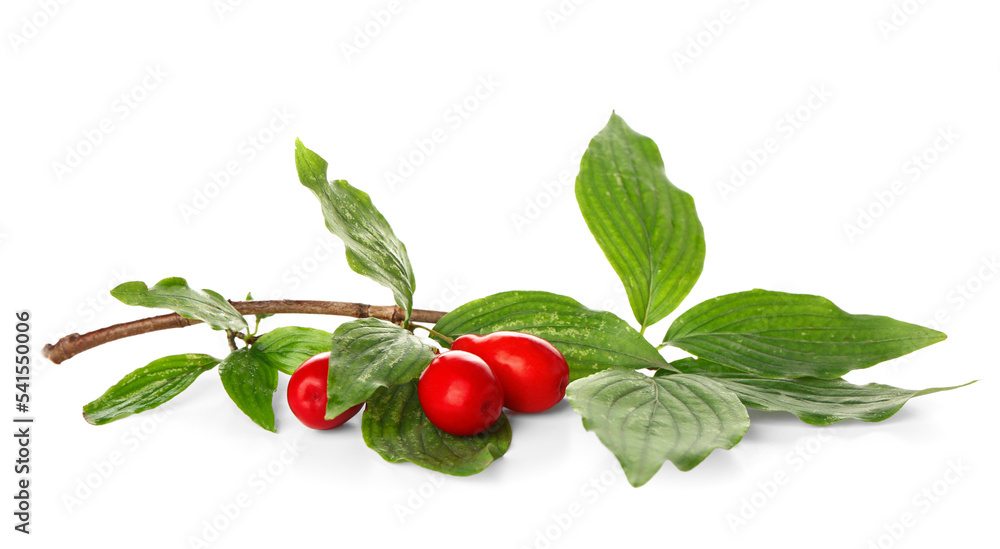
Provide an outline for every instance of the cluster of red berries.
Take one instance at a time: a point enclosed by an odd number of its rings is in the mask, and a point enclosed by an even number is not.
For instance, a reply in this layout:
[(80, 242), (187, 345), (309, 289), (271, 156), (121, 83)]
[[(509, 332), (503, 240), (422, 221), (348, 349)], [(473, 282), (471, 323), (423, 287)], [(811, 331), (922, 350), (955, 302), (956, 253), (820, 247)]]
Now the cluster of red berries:
[[(443, 431), (458, 436), (472, 436), (485, 431), (497, 421), (504, 407), (518, 412), (529, 413), (547, 410), (563, 399), (569, 376), (568, 365), (563, 355), (547, 341), (532, 335), (514, 332), (496, 332), (484, 336), (464, 335), (455, 340), (451, 348), (435, 357), (421, 375), (418, 384), (418, 396), (424, 412), (432, 424)], [(343, 424), (360, 411), (362, 404), (355, 406), (334, 419), (325, 420), (329, 352), (309, 358), (299, 367), (290, 379), (287, 396), (291, 410), (302, 423), (314, 429), (331, 429)]]

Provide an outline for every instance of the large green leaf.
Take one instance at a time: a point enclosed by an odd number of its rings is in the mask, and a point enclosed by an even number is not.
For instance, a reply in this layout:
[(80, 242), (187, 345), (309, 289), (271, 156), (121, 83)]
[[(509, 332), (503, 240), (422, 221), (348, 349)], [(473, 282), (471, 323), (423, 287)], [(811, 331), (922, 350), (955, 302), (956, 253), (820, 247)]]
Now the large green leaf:
[(219, 360), (210, 356), (201, 354), (182, 354), (158, 359), (128, 374), (99, 398), (83, 407), (83, 414), (86, 421), (95, 425), (101, 425), (160, 406), (182, 392), (202, 373), (209, 370), (219, 364)]
[(571, 383), (567, 389), (567, 395), (573, 408), (582, 416), (585, 428), (596, 433), (600, 440), (617, 456), (632, 486), (641, 486), (652, 478), (666, 460), (670, 460), (682, 471), (690, 470), (701, 462), (716, 448), (730, 449), (740, 441), (750, 424), (746, 409), (737, 396), (715, 381), (701, 376), (686, 374), (652, 377), (633, 371), (610, 369)]
[(278, 370), (290, 375), (304, 362), (311, 357), (321, 353), (330, 351), (332, 334), (322, 330), (299, 327), (281, 327), (261, 335), (253, 344), (254, 348), (262, 353), (265, 359)]
[(773, 378), (813, 377), (833, 380), (852, 370), (864, 368), (901, 356), (945, 339), (943, 333), (881, 316), (848, 314), (826, 299), (818, 296), (755, 290), (719, 297), (700, 304), (680, 316), (669, 329), (663, 342), (685, 350), (699, 357), (746, 372)]
[(368, 317), (343, 324), (333, 334), (328, 383), (328, 403), (326, 413), (327, 418), (335, 418), (350, 408), (367, 400), (378, 388), (401, 384), (418, 377), (434, 358), (435, 348), (424, 343), (411, 332), (391, 323)]
[(667, 178), (659, 150), (652, 140), (632, 130), (621, 117), (613, 113), (609, 123), (591, 142), (583, 158), (576, 184), (576, 196), (582, 213), (594, 237), (624, 284), (633, 312), (643, 329), (663, 319), (680, 304), (695, 284), (702, 271), (705, 255), (704, 233), (691, 196), (674, 186)]
[(233, 352), (221, 363), (219, 370), (223, 386), (235, 404), (252, 420), (266, 430), (276, 432), (272, 400), (278, 384), (278, 372), (264, 357), (260, 352), (253, 348), (244, 348)]
[(434, 331), (453, 338), (467, 333), (482, 335), (497, 331), (513, 331), (533, 334), (550, 342), (562, 352), (569, 364), (571, 380), (580, 379), (601, 370), (613, 367), (636, 369), (669, 367), (655, 348), (627, 323), (611, 313), (590, 310), (571, 298), (546, 292), (525, 292), (515, 291), (497, 294), (467, 303), (447, 314), (435, 326)]
[(248, 327), (244, 318), (225, 298), (211, 290), (195, 290), (189, 287), (185, 279), (177, 277), (163, 279), (151, 288), (141, 281), (126, 282), (111, 290), (111, 295), (127, 305), (169, 309), (184, 317), (203, 321), (214, 329), (240, 331)]
[(396, 463), (407, 461), (429, 469), (457, 476), (469, 476), (483, 471), (494, 461), (505, 454), (511, 443), (511, 428), (506, 416), (502, 415), (493, 427), (481, 434), (469, 437), (459, 437), (443, 432), (432, 425), (422, 410), (417, 393), (417, 381), (412, 381), (399, 385), (378, 389), (367, 402), (363, 416), (362, 430), (365, 443), (388, 461)]
[(348, 263), (353, 270), (372, 279), (393, 291), (397, 305), (406, 310), (408, 319), (412, 309), (412, 299), (415, 286), (414, 274), (404, 244), (396, 237), (386, 219), (373, 205), (369, 195), (359, 190), (342, 180), (329, 181), (327, 177), (327, 162), (318, 155), (304, 146), (300, 140), (296, 140), (296, 163), (301, 183), (312, 191), (319, 199), (328, 229), (344, 241)]
[[(880, 384), (854, 385), (842, 379), (799, 378), (795, 379), (770, 379), (742, 372), (706, 361), (688, 358), (672, 363), (678, 370), (711, 378), (739, 396), (742, 402), (748, 407), (768, 411), (790, 412), (806, 423), (821, 426), (829, 425), (847, 419), (856, 419), (867, 422), (883, 421), (898, 412), (911, 398), (954, 389), (968, 385), (918, 390), (908, 390)], [(669, 376), (671, 372), (663, 371), (656, 374)]]

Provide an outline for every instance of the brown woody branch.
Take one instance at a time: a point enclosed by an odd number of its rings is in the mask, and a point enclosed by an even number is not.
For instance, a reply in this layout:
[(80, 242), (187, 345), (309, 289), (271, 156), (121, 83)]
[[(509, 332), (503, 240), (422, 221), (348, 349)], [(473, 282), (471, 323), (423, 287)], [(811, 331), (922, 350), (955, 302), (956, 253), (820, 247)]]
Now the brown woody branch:
[[(105, 327), (82, 335), (76, 333), (65, 336), (54, 344), (47, 344), (42, 350), (42, 355), (54, 363), (58, 364), (84, 351), (115, 340), (151, 332), (175, 328), (180, 328), (200, 323), (202, 321), (184, 318), (175, 313)], [(341, 302), (280, 300), (282, 301), (255, 301), (231, 302), (238, 312), (245, 315), (276, 314), (311, 314), (341, 316), (357, 318), (376, 318), (399, 324), (405, 320), (405, 311), (398, 306), (374, 306), (358, 303)], [(411, 318), (411, 322), (436, 323), (446, 312), (414, 309)]]

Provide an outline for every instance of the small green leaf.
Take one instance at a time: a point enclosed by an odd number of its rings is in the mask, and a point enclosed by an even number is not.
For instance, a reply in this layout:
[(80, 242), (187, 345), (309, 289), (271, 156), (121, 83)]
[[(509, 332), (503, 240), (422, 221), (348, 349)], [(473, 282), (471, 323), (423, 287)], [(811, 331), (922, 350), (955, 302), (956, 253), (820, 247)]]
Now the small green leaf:
[(236, 405), (253, 421), (266, 430), (276, 432), (272, 399), (278, 385), (278, 372), (263, 356), (259, 351), (251, 347), (240, 349), (231, 353), (220, 365), (219, 371), (224, 388)]
[[(911, 398), (954, 389), (969, 385), (918, 390), (908, 390), (880, 384), (854, 385), (842, 379), (799, 378), (795, 379), (771, 379), (745, 373), (705, 361), (690, 358), (671, 363), (681, 371), (711, 378), (739, 396), (742, 402), (748, 407), (768, 411), (790, 412), (807, 424), (825, 426), (847, 419), (856, 419), (867, 422), (883, 421), (898, 412)], [(656, 374), (669, 376), (671, 372), (663, 371)]]
[(111, 290), (111, 295), (127, 305), (169, 309), (186, 318), (200, 320), (217, 330), (241, 331), (248, 328), (244, 318), (227, 300), (217, 293), (210, 290), (195, 290), (189, 287), (185, 279), (175, 277), (164, 279), (149, 289), (142, 281), (126, 282)]
[(301, 183), (312, 191), (320, 201), (327, 228), (344, 241), (348, 263), (354, 271), (368, 277), (393, 291), (397, 305), (406, 310), (408, 320), (412, 310), (412, 299), (415, 286), (414, 274), (404, 245), (395, 235), (385, 218), (373, 205), (370, 196), (342, 180), (327, 181), (327, 162), (296, 139), (296, 163)]
[(567, 389), (567, 395), (573, 408), (582, 416), (585, 429), (596, 432), (600, 440), (616, 455), (632, 485), (638, 487), (650, 480), (668, 458), (682, 471), (690, 470), (701, 462), (716, 448), (730, 449), (740, 441), (750, 424), (746, 409), (736, 395), (711, 379), (697, 375), (681, 374), (662, 377), (650, 377), (635, 371), (610, 369), (571, 383)]
[(669, 329), (664, 341), (702, 358), (746, 372), (772, 378), (810, 377), (835, 379), (852, 370), (865, 368), (906, 354), (943, 340), (947, 337), (940, 332), (881, 316), (848, 314), (826, 299), (817, 296), (766, 291), (760, 289), (719, 297), (700, 304), (680, 316)]
[(379, 388), (401, 384), (418, 377), (433, 359), (435, 348), (425, 344), (411, 332), (391, 323), (372, 318), (366, 318), (342, 324), (333, 335), (328, 384), (327, 418), (335, 418), (350, 408), (365, 401)]
[(587, 225), (624, 285), (634, 314), (643, 329), (665, 318), (687, 296), (702, 272), (705, 255), (705, 237), (692, 197), (672, 184), (667, 178), (659, 150), (652, 140), (632, 130), (620, 116), (613, 114), (608, 124), (591, 142), (583, 158), (576, 184), (576, 197)]
[(219, 364), (219, 360), (210, 356), (201, 354), (184, 354), (161, 358), (128, 374), (99, 398), (83, 407), (84, 417), (87, 422), (96, 425), (102, 425), (138, 413), (158, 407), (179, 394), (185, 389), (202, 373), (209, 370)]
[(511, 428), (506, 416), (502, 415), (494, 425), (484, 433), (469, 437), (459, 437), (443, 432), (432, 425), (423, 412), (418, 399), (416, 380), (404, 384), (378, 389), (367, 402), (362, 421), (362, 430), (365, 443), (389, 462), (397, 463), (407, 461), (432, 470), (458, 476), (469, 476), (483, 471), (494, 461), (505, 454), (511, 443)]
[(611, 313), (590, 310), (571, 298), (545, 292), (525, 292), (516, 291), (497, 294), (467, 303), (444, 316), (433, 329), (437, 332), (453, 338), (466, 334), (482, 335), (501, 330), (529, 333), (548, 341), (560, 350), (570, 364), (570, 381), (582, 378), (604, 369), (614, 367), (635, 369), (652, 367), (657, 368), (669, 367), (657, 350), (626, 322)]
[(332, 334), (322, 330), (299, 327), (280, 327), (262, 335), (254, 342), (253, 347), (276, 369), (290, 375), (304, 362), (311, 357), (321, 353), (330, 351)]

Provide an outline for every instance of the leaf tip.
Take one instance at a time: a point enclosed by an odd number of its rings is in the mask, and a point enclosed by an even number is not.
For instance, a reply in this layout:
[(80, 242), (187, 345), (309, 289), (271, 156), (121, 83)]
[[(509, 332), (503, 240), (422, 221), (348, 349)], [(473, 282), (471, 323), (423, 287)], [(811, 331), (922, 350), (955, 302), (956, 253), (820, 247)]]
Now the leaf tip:
[[(662, 463), (658, 466), (651, 468), (644, 468), (632, 466), (627, 466), (625, 461), (618, 457), (618, 461), (621, 466), (627, 481), (633, 488), (638, 488), (643, 486), (653, 479), (662, 468)], [(678, 465), (676, 466), (682, 471), (686, 471), (691, 468), (685, 469)]]
[(87, 406), (84, 406), (82, 413), (83, 418), (88, 424), (93, 425), (100, 425), (102, 422), (95, 418), (87, 412)]
[(917, 330), (921, 337), (921, 345), (917, 348), (922, 348), (937, 344), (946, 341), (948, 338), (947, 334), (934, 329), (921, 326), (917, 326)]
[(125, 296), (132, 293), (142, 293), (147, 291), (148, 289), (147, 285), (143, 282), (139, 281), (130, 281), (122, 283), (109, 291), (111, 295), (120, 301), (125, 302)]
[(300, 139), (296, 137), (296, 143), (295, 158), (297, 170), (299, 174), (300, 182), (304, 185), (311, 188), (315, 185), (327, 185), (327, 173), (328, 163), (321, 157), (310, 149), (306, 148)]
[(616, 110), (613, 109), (607, 125), (609, 126), (622, 125), (626, 125), (624, 119), (618, 114)]
[(648, 477), (644, 476), (640, 477), (635, 477), (626, 473), (627, 482), (634, 488), (638, 488), (643, 486), (650, 481), (652, 477)]

